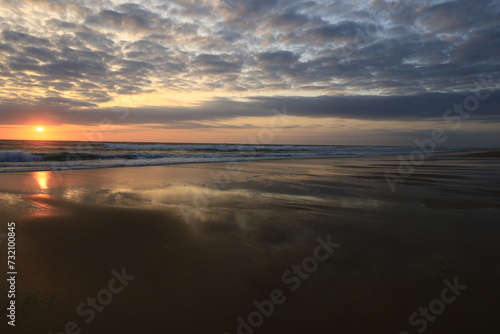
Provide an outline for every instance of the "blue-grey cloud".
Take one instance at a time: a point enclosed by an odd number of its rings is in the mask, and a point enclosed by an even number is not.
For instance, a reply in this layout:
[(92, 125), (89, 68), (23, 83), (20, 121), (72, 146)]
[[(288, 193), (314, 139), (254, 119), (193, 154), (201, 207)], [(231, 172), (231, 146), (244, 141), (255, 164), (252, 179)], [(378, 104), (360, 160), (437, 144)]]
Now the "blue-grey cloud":
[[(94, 105), (77, 100), (52, 97), (42, 99), (46, 118), (55, 124), (73, 124), (98, 125), (104, 118), (117, 119), (117, 115), (127, 115), (118, 122), (124, 124), (159, 124), (178, 125), (183, 122), (227, 121), (232, 119), (244, 117), (274, 117), (273, 109), (286, 107), (290, 116), (317, 118), (342, 118), (364, 120), (411, 121), (420, 120), (436, 120), (440, 122), (469, 114), (466, 119), (476, 122), (500, 123), (500, 115), (498, 108), (500, 101), (500, 92), (490, 93), (487, 89), (466, 94), (454, 93), (427, 93), (411, 96), (330, 96), (308, 97), (267, 97), (257, 96), (244, 101), (221, 98), (209, 100), (196, 107), (156, 107), (148, 106), (128, 108), (99, 108)], [(35, 117), (38, 111), (36, 105), (26, 105), (0, 104), (0, 124), (23, 124), (27, 118)], [(464, 106), (466, 99), (468, 104)], [(91, 107), (85, 109), (79, 107)]]

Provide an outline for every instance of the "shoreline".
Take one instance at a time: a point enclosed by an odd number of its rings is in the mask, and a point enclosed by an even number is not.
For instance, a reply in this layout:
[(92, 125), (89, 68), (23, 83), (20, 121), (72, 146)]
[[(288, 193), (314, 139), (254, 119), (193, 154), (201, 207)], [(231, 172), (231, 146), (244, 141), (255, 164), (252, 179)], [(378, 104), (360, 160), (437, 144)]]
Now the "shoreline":
[[(385, 172), (397, 170), (399, 162), (396, 156), (352, 158), (253, 161), (238, 163), (236, 169), (226, 169), (226, 163), (178, 165), (74, 170), (58, 179), (54, 172), (0, 173), (0, 183), (15, 192), (0, 191), (0, 197), (6, 205), (0, 209), (1, 217), (16, 222), (18, 259), (16, 333), (59, 332), (71, 321), (88, 333), (235, 333), (242, 318), (246, 323), (257, 304), (270, 299), (271, 291), (282, 290), (284, 299), (255, 331), (266, 333), (294, 332), (381, 333), (417, 330), (407, 321), (410, 315), (439, 296), (444, 280), (468, 286), (435, 322), (428, 322), (428, 333), (490, 330), (497, 327), (494, 296), (498, 294), (497, 282), (500, 277), (498, 233), (500, 169), (498, 157), (439, 157), (435, 154), (391, 192), (383, 177)], [(134, 277), (120, 293), (111, 294), (111, 301), (92, 317), (86, 300), (109, 288), (114, 271)], [(307, 264), (318, 245), (318, 238), (340, 244), (329, 259), (319, 262), (303, 279), (293, 272), (293, 266)], [(1, 246), (0, 255), (5, 258), (5, 249)], [(2, 296), (7, 283), (1, 282)]]
[[(16, 170), (12, 171), (6, 170), (0, 170), (0, 174), (9, 173), (38, 172), (40, 171), (65, 173), (69, 171), (80, 170), (137, 167), (173, 166), (179, 165), (208, 164), (215, 164), (222, 163), (227, 164), (236, 163), (243, 163), (255, 161), (289, 161), (312, 160), (335, 159), (381, 158), (388, 157), (395, 157), (399, 155), (405, 156), (410, 153), (393, 153), (391, 154), (367, 155), (348, 155), (326, 156), (316, 156), (291, 158), (287, 157), (263, 158), (237, 159), (224, 161), (207, 161), (185, 162), (175, 162), (164, 164), (158, 164), (132, 165), (136, 160), (131, 160), (123, 165), (117, 166), (103, 166), (95, 167), (96, 166), (83, 167), (36, 168), (36, 166), (22, 168), (34, 168), (31, 170)], [(471, 157), (494, 158), (500, 156), (500, 149), (464, 149), (461, 151), (441, 151), (424, 154), (429, 156), (425, 160), (435, 157), (439, 158), (451, 156), (462, 157)], [(85, 161), (107, 161), (105, 160), (82, 160)], [(413, 151), (419, 151), (417, 148)]]

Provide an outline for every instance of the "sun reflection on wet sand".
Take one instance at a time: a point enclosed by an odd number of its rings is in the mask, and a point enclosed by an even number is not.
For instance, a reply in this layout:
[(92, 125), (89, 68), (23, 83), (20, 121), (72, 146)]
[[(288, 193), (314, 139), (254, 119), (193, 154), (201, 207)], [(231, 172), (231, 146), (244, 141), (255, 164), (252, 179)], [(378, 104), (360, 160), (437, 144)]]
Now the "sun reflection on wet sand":
[(38, 194), (36, 195), (32, 195), (28, 197), (34, 206), (31, 214), (29, 215), (33, 218), (39, 218), (54, 215), (55, 207), (51, 203), (53, 196), (46, 194)]
[(38, 172), (34, 172), (33, 174), (41, 190), (45, 190), (48, 189), (49, 173), (51, 172), (44, 171), (40, 171)]

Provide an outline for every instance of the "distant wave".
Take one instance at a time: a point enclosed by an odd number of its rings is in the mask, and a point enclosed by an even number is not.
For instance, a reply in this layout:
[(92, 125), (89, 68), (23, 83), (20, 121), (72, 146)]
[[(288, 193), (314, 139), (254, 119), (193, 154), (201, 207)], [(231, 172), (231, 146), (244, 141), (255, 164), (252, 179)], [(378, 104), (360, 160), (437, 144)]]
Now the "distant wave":
[(163, 158), (173, 156), (170, 154), (149, 154), (145, 153), (119, 154), (100, 154), (80, 153), (60, 152), (62, 153), (48, 154), (41, 154), (43, 161), (73, 161), (96, 160), (111, 160), (115, 159), (126, 160), (155, 159)]
[(51, 161), (74, 161), (97, 160), (110, 160), (114, 159), (127, 160), (152, 159), (166, 158), (172, 156), (171, 154), (143, 154), (139, 153), (127, 154), (101, 154), (79, 153), (63, 152), (59, 153), (47, 154), (38, 153), (32, 154), (19, 151), (14, 152), (0, 152), (0, 162), (28, 162)]
[(180, 150), (197, 151), (201, 150), (206, 151), (221, 151), (225, 152), (230, 151), (328, 151), (334, 149), (336, 146), (306, 146), (284, 145), (242, 145), (210, 144), (179, 144), (175, 145), (167, 144), (122, 144), (102, 143), (101, 146), (110, 149), (133, 150), (160, 150), (164, 151), (171, 150)]
[(326, 156), (331, 155), (344, 155), (349, 154), (344, 152), (304, 153), (282, 153), (278, 152), (270, 153), (255, 153), (221, 154), (194, 154), (174, 155), (166, 153), (162, 154), (141, 153), (119, 154), (103, 154), (75, 153), (65, 152), (50, 154), (43, 154), (39, 153), (31, 154), (20, 151), (15, 152), (0, 152), (0, 162), (39, 162), (43, 161), (64, 162), (76, 161), (99, 160), (142, 160), (161, 159), (173, 157), (178, 158), (195, 159), (242, 158), (267, 158), (300, 157)]
[[(21, 146), (25, 143), (18, 144), (19, 150), (9, 142), (9, 151), (0, 151), (0, 172), (10, 172), (55, 170), (100, 168), (181, 164), (223, 162), (231, 162), (261, 160), (346, 157), (361, 156), (374, 156), (407, 154), (414, 148), (408, 147), (354, 146), (259, 145), (211, 144), (174, 144), (100, 143), (94, 146), (92, 153), (74, 153), (79, 147), (79, 142), (69, 143), (64, 150), (60, 144), (55, 148), (54, 144), (46, 145), (40, 145), (38, 142), (32, 145)], [(439, 152), (450, 152), (457, 151), (456, 148), (444, 148)]]
[(16, 151), (14, 152), (0, 152), (0, 162), (31, 162), (40, 161), (44, 160), (40, 156), (27, 153), (20, 151)]

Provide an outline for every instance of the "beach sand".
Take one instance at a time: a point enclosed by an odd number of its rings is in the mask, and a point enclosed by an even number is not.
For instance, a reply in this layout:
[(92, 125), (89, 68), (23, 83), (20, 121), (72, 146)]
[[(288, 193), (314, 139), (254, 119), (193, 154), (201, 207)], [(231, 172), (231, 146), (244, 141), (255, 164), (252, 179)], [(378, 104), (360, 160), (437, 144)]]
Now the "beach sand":
[[(181, 165), (44, 172), (0, 174), (2, 233), (7, 233), (7, 221), (16, 222), (16, 328), (8, 327), (5, 306), (2, 312), (2, 333), (123, 333), (274, 333), (415, 333), (420, 330), (430, 333), (499, 333), (497, 314), (500, 308), (500, 245), (498, 241), (500, 210), (500, 157), (495, 154), (433, 156), (397, 184), (393, 193), (386, 182), (385, 173), (397, 173), (399, 162), (396, 157), (348, 158)], [(279, 302), (259, 312), (256, 305), (281, 291)], [(435, 313), (427, 318), (418, 314), (410, 325), (409, 316), (430, 304)], [(6, 273), (7, 239), (0, 239), (2, 271)], [(7, 305), (7, 282), (3, 279), (1, 285), (1, 304)], [(453, 293), (447, 286), (446, 281), (467, 287)], [(86, 298), (97, 298), (98, 307), (93, 311)], [(325, 243), (336, 243), (329, 253)], [(289, 271), (301, 265), (301, 273)], [(112, 278), (125, 274), (121, 281)]]

